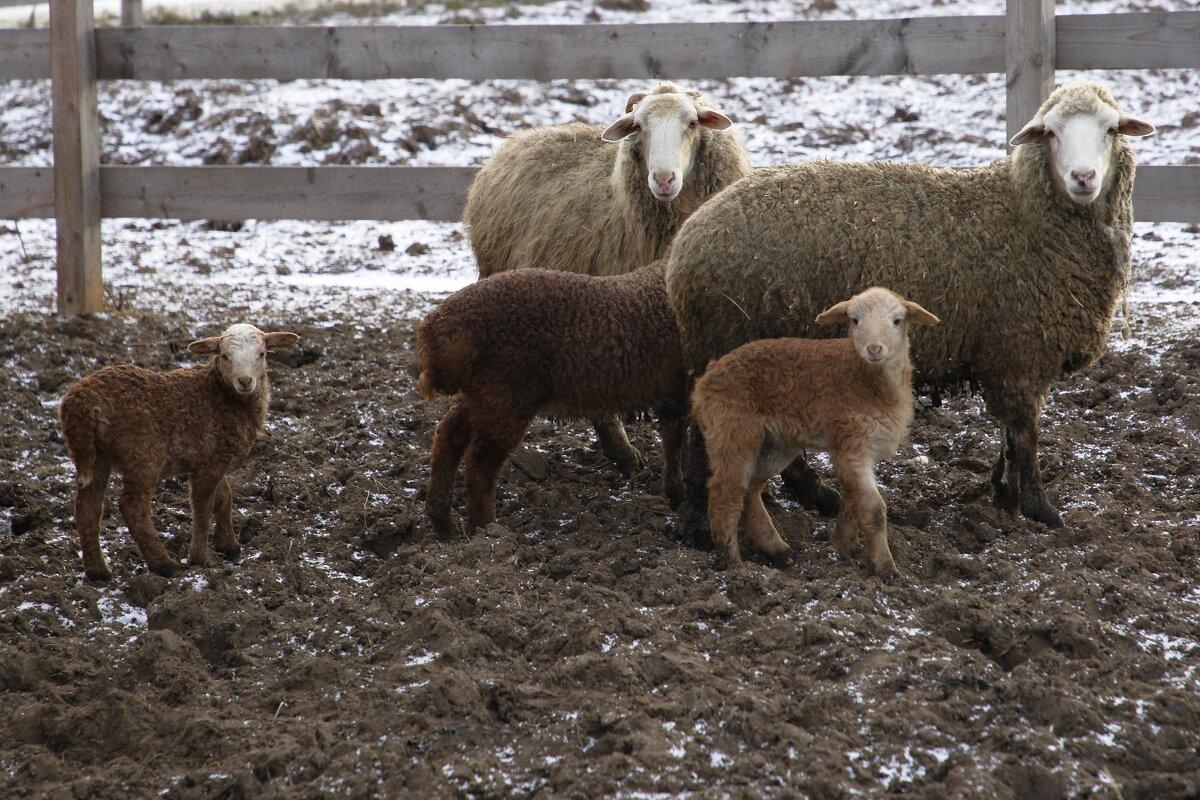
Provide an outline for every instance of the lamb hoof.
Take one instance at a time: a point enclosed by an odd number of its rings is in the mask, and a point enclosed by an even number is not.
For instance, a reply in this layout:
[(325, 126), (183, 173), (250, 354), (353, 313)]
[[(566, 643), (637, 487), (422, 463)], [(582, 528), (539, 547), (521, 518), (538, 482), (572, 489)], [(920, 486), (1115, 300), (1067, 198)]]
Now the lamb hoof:
[(241, 554), (241, 550), (239, 546), (235, 545), (231, 547), (217, 547), (217, 552), (226, 560), (231, 561), (235, 561), (239, 559)]
[(744, 563), (741, 558), (732, 556), (726, 551), (722, 551), (717, 557), (715, 567), (719, 571), (724, 571), (740, 569), (744, 567)]
[(1043, 524), (1052, 529), (1058, 529), (1065, 526), (1057, 511), (1042, 498), (1037, 498), (1021, 504), (1021, 512), (1025, 517)]
[(106, 566), (101, 568), (95, 568), (85, 569), (85, 574), (88, 580), (98, 582), (107, 582), (112, 580), (114, 576), (110, 569)]
[(443, 519), (431, 519), (432, 526), (437, 537), (444, 540), (448, 540), (467, 537), (458, 523), (448, 517)]
[(646, 462), (644, 457), (636, 450), (631, 449), (626, 452), (618, 454), (608, 453), (609, 457), (612, 459), (623, 476), (627, 478), (631, 477), (644, 468)]
[(169, 558), (154, 560), (149, 565), (150, 571), (165, 578), (173, 578), (180, 574), (184, 569), (183, 565), (179, 562)]
[(790, 467), (781, 476), (786, 487), (798, 502), (806, 508), (815, 511), (823, 517), (836, 517), (840, 510), (841, 502), (839, 493), (824, 484), (811, 472), (799, 473), (793, 472)]
[(188, 560), (189, 566), (194, 567), (208, 568), (214, 566), (215, 562), (210, 553), (205, 552), (203, 553), (189, 553)]
[(884, 583), (890, 585), (897, 583), (900, 577), (900, 574), (894, 563), (881, 566), (878, 566), (873, 569), (874, 574)]
[(792, 566), (795, 562), (794, 552), (789, 549), (768, 555), (768, 559), (771, 566), (780, 569), (786, 568)]

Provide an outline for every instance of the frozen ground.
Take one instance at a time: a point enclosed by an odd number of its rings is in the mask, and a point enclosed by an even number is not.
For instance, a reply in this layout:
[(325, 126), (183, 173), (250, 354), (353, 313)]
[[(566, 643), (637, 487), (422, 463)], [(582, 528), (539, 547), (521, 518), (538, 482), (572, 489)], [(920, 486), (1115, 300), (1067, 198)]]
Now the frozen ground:
[[(1063, 534), (996, 512), (987, 494), (996, 430), (973, 398), (920, 412), (909, 449), (882, 468), (903, 584), (885, 587), (832, 555), (822, 522), (788, 503), (773, 512), (802, 557), (793, 569), (713, 573), (708, 555), (673, 540), (673, 517), (653, 489), (658, 470), (650, 424), (630, 425), (651, 465), (626, 482), (593, 451), (587, 426), (537, 423), (501, 484), (499, 525), (467, 542), (431, 541), (419, 518), (429, 440), (443, 409), (422, 404), (410, 380), (413, 326), (437, 298), (475, 278), (461, 225), (417, 222), (246, 222), (238, 232), (166, 220), (105, 220), (103, 232), (108, 300), (119, 312), (76, 321), (54, 317), (53, 223), (0, 221), (0, 546), (0, 794), (9, 797), (697, 797), (871, 797), (1174, 800), (1200, 795), (1200, 538), (1199, 295), (1196, 226), (1138, 223), (1134, 242), (1131, 329), (1092, 370), (1056, 385), (1043, 417), (1043, 469), (1069, 526)], [(160, 370), (192, 362), (172, 347), (236, 319), (299, 330), (303, 345), (272, 364), (276, 400), (267, 432), (233, 487), (245, 551), (241, 563), (168, 582), (144, 572), (116, 516), (106, 518), (105, 546), (118, 578), (111, 588), (82, 582), (71, 526), (71, 472), (53, 414), (68, 381), (103, 364), (131, 360)], [(213, 82), (102, 85), (103, 156), (112, 163), (479, 164), (516, 128), (575, 120), (610, 122), (641, 82)], [(1003, 154), (1003, 81), (998, 75), (700, 82), (738, 122), (757, 166), (793, 160), (901, 158), (976, 165)], [(494, 22), (635, 21), (1003, 13), (1003, 2), (931, 3), (684, 3), (650, 1), (647, 12), (621, 11), (575, 2), (470, 11), (425, 6), (379, 19), (342, 15), (329, 22), (434, 23), (466, 13)], [(1193, 71), (1100, 74), (1127, 109), (1160, 127), (1136, 145), (1142, 164), (1194, 163), (1200, 150), (1200, 75)], [(6, 164), (49, 164), (48, 87), (21, 81), (0, 86), (0, 158)], [(188, 520), (185, 485), (167, 480), (156, 504), (156, 523), (178, 551)], [(1061, 12), (1185, 9), (1185, 3), (1076, 2)]]

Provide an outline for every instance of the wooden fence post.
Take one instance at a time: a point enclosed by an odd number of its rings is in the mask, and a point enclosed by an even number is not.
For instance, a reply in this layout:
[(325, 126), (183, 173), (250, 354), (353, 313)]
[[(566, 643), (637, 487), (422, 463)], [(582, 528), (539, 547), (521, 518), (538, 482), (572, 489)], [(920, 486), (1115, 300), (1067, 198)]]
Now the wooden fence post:
[(1033, 117), (1040, 105), (1053, 90), (1055, 66), (1055, 29), (1054, 0), (1007, 0), (1006, 9), (1006, 143)]
[(142, 27), (144, 19), (143, 6), (142, 0), (122, 0), (121, 5), (121, 27)]
[(99, 172), (99, 145), (96, 65), (92, 0), (52, 0), (50, 18), (54, 172), (58, 290), (58, 312), (68, 314), (100, 311), (104, 308), (101, 256), (101, 206)]

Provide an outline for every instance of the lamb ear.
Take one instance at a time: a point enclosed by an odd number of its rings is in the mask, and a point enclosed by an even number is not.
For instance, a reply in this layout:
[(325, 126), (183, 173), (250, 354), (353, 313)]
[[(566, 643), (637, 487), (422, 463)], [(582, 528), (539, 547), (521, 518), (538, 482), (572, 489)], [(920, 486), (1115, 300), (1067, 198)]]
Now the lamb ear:
[(278, 349), (288, 347), (296, 343), (300, 338), (298, 335), (290, 332), (272, 332), (264, 334), (265, 343), (268, 350)]
[(1013, 146), (1029, 143), (1039, 140), (1045, 133), (1046, 129), (1044, 123), (1041, 118), (1036, 118), (1030, 122), (1010, 140), (1009, 144)]
[(601, 138), (606, 141), (617, 141), (626, 137), (637, 130), (637, 126), (632, 113), (627, 113), (609, 126), (603, 133)]
[(1151, 124), (1132, 117), (1122, 115), (1118, 122), (1117, 131), (1124, 135), (1137, 137), (1149, 135), (1155, 132), (1155, 126)]
[(698, 111), (698, 121), (704, 126), (714, 130), (724, 130), (730, 127), (733, 123), (731, 119), (725, 115), (713, 109), (705, 108), (700, 108)]
[(934, 325), (940, 322), (939, 318), (934, 315), (915, 302), (905, 300), (904, 304), (907, 311), (906, 319), (909, 322), (921, 325)]
[(815, 323), (825, 325), (849, 322), (849, 310), (851, 303), (850, 299), (839, 303), (826, 310), (816, 317)]
[(220, 353), (220, 346), (221, 336), (201, 339), (194, 341), (188, 345), (188, 351), (195, 354), (206, 355), (214, 355)]

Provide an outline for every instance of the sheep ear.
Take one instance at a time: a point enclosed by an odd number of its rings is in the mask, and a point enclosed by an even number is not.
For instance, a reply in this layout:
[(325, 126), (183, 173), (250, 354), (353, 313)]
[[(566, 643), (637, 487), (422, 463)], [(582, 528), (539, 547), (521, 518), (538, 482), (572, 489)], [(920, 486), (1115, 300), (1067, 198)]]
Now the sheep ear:
[(1045, 126), (1042, 120), (1039, 118), (1030, 122), (1010, 140), (1009, 145), (1014, 146), (1029, 143), (1039, 140), (1046, 132)]
[(1124, 135), (1137, 137), (1149, 135), (1155, 132), (1155, 127), (1151, 124), (1132, 117), (1122, 115), (1118, 122), (1117, 131)]
[(194, 341), (188, 345), (188, 351), (195, 354), (206, 355), (214, 355), (220, 352), (220, 345), (221, 337), (210, 337)]
[(626, 137), (638, 129), (632, 113), (627, 113), (607, 128), (603, 133), (601, 138), (606, 141), (617, 141)]
[(815, 323), (826, 325), (849, 322), (849, 309), (852, 301), (847, 300), (839, 303), (826, 310), (816, 317)]
[(626, 113), (632, 112), (635, 107), (647, 96), (647, 92), (639, 92), (630, 96), (625, 109)]
[(934, 325), (940, 322), (939, 318), (934, 315), (915, 302), (905, 300), (904, 305), (907, 311), (906, 319), (909, 322), (921, 325)]
[(703, 108), (698, 109), (698, 121), (704, 126), (714, 130), (724, 130), (730, 127), (733, 123), (731, 119), (725, 115), (713, 109)]
[(288, 347), (296, 343), (301, 338), (297, 335), (290, 332), (272, 332), (264, 334), (265, 343), (268, 350), (278, 349)]

